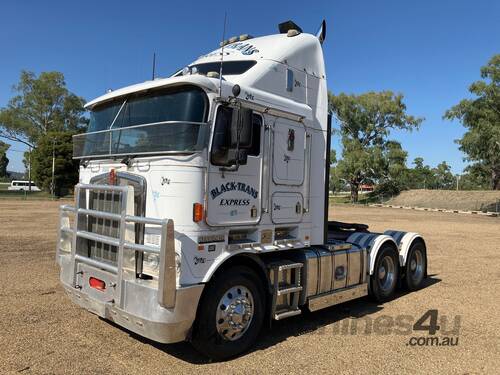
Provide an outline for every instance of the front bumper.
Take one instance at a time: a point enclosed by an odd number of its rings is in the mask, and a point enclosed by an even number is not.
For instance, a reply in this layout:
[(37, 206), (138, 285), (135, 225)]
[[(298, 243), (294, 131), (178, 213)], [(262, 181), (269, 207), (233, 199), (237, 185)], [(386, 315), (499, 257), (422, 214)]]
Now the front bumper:
[[(175, 234), (173, 221), (169, 219), (158, 219), (134, 215), (134, 191), (132, 185), (93, 185), (79, 184), (75, 187), (76, 207), (61, 206), (59, 237), (56, 249), (56, 260), (60, 267), (60, 280), (71, 299), (80, 306), (135, 333), (161, 343), (171, 343), (185, 340), (194, 321), (199, 300), (203, 289), (203, 285), (194, 285), (178, 288), (176, 278), (175, 251)], [(145, 280), (137, 277), (137, 270), (134, 265), (135, 255), (130, 259), (131, 253), (150, 253), (159, 255), (159, 273), (156, 279)], [(136, 224), (160, 227), (160, 242), (155, 245), (137, 242)], [(99, 256), (91, 256), (91, 244), (98, 244)], [(91, 279), (97, 279), (103, 284), (103, 288), (92, 287)], [(126, 263), (124, 254), (126, 250), (130, 255)], [(110, 248), (116, 250), (113, 260)]]
[(162, 343), (172, 343), (185, 341), (195, 319), (198, 302), (205, 285), (201, 284), (178, 288), (176, 294), (175, 307), (170, 309), (162, 308), (157, 301), (157, 289), (130, 281), (124, 281), (123, 289), (124, 305), (121, 309), (112, 302), (103, 302), (91, 297), (82, 291), (62, 282), (65, 291), (73, 302), (105, 319), (112, 321), (120, 326), (149, 339)]

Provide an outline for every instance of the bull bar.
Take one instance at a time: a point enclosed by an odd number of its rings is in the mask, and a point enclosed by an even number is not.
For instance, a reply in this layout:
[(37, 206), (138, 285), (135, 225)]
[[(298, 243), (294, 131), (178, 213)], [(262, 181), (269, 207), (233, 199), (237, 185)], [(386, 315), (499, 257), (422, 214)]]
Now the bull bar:
[[(62, 249), (63, 237), (67, 235), (71, 236), (70, 260), (73, 272), (73, 287), (77, 288), (76, 281), (77, 267), (78, 263), (83, 263), (93, 267), (101, 269), (116, 275), (115, 297), (114, 304), (122, 308), (123, 260), (124, 249), (145, 253), (159, 254), (158, 301), (159, 305), (165, 308), (174, 308), (176, 300), (176, 277), (174, 224), (172, 219), (157, 219), (133, 215), (134, 199), (132, 186), (99, 185), (79, 184), (75, 186), (75, 206), (65, 205), (60, 206), (60, 226), (56, 252), (57, 261), (62, 252), (68, 253), (68, 249)], [(112, 246), (117, 247), (117, 266), (77, 254), (78, 238), (85, 239)], [(91, 191), (109, 194), (113, 197), (118, 194), (120, 198), (120, 213), (115, 213), (80, 207), (87, 199), (86, 191)], [(83, 219), (89, 217), (117, 221), (119, 225), (119, 236), (115, 237), (90, 232), (86, 230)], [(136, 243), (134, 227), (135, 223), (157, 226), (161, 227), (161, 237), (159, 245), (145, 245)], [(74, 214), (73, 226), (70, 218)]]

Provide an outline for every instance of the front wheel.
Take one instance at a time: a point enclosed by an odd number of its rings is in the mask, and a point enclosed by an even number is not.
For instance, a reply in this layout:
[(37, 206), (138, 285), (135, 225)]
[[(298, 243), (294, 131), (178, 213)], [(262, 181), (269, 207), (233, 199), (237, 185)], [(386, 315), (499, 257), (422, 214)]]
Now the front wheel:
[(261, 329), (264, 317), (264, 289), (260, 280), (253, 270), (244, 266), (238, 266), (227, 270), (216, 276), (212, 283), (208, 285), (206, 292), (201, 300), (197, 319), (193, 331), (192, 344), (196, 349), (212, 359), (221, 360), (233, 357), (249, 349), (255, 341)]
[(384, 302), (393, 298), (397, 286), (399, 274), (399, 261), (398, 263), (399, 256), (394, 247), (389, 244), (384, 244), (378, 252), (373, 273), (370, 278), (370, 294), (373, 299), (378, 302)]

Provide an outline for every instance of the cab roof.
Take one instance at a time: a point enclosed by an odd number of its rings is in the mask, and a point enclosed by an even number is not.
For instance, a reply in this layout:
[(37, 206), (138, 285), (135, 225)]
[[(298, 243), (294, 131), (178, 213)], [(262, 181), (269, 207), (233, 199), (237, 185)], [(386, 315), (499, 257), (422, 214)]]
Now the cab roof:
[(300, 33), (292, 37), (285, 34), (276, 34), (237, 41), (230, 43), (207, 54), (201, 56), (191, 64), (197, 64), (209, 62), (219, 62), (221, 58), (221, 52), (224, 51), (224, 61), (247, 60), (251, 60), (258, 61), (262, 59), (275, 61), (306, 72), (321, 78), (325, 77), (325, 71), (321, 44), (317, 37), (311, 34), (305, 33)]
[(189, 76), (181, 76), (177, 77), (163, 78), (147, 81), (141, 83), (128, 86), (109, 92), (85, 104), (85, 109), (91, 109), (95, 106), (112, 100), (117, 98), (126, 96), (135, 93), (145, 92), (167, 86), (172, 87), (184, 85), (189, 85), (189, 84), (205, 88), (209, 91), (217, 91), (217, 86), (214, 80), (201, 75), (191, 75)]

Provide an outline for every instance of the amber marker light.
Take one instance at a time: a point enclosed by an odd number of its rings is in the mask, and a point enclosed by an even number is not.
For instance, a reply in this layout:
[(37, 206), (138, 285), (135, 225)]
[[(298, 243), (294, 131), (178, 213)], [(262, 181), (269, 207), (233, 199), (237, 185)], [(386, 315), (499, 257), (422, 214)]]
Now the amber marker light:
[(203, 205), (200, 203), (194, 203), (193, 206), (193, 221), (195, 222), (199, 222), (203, 220)]

